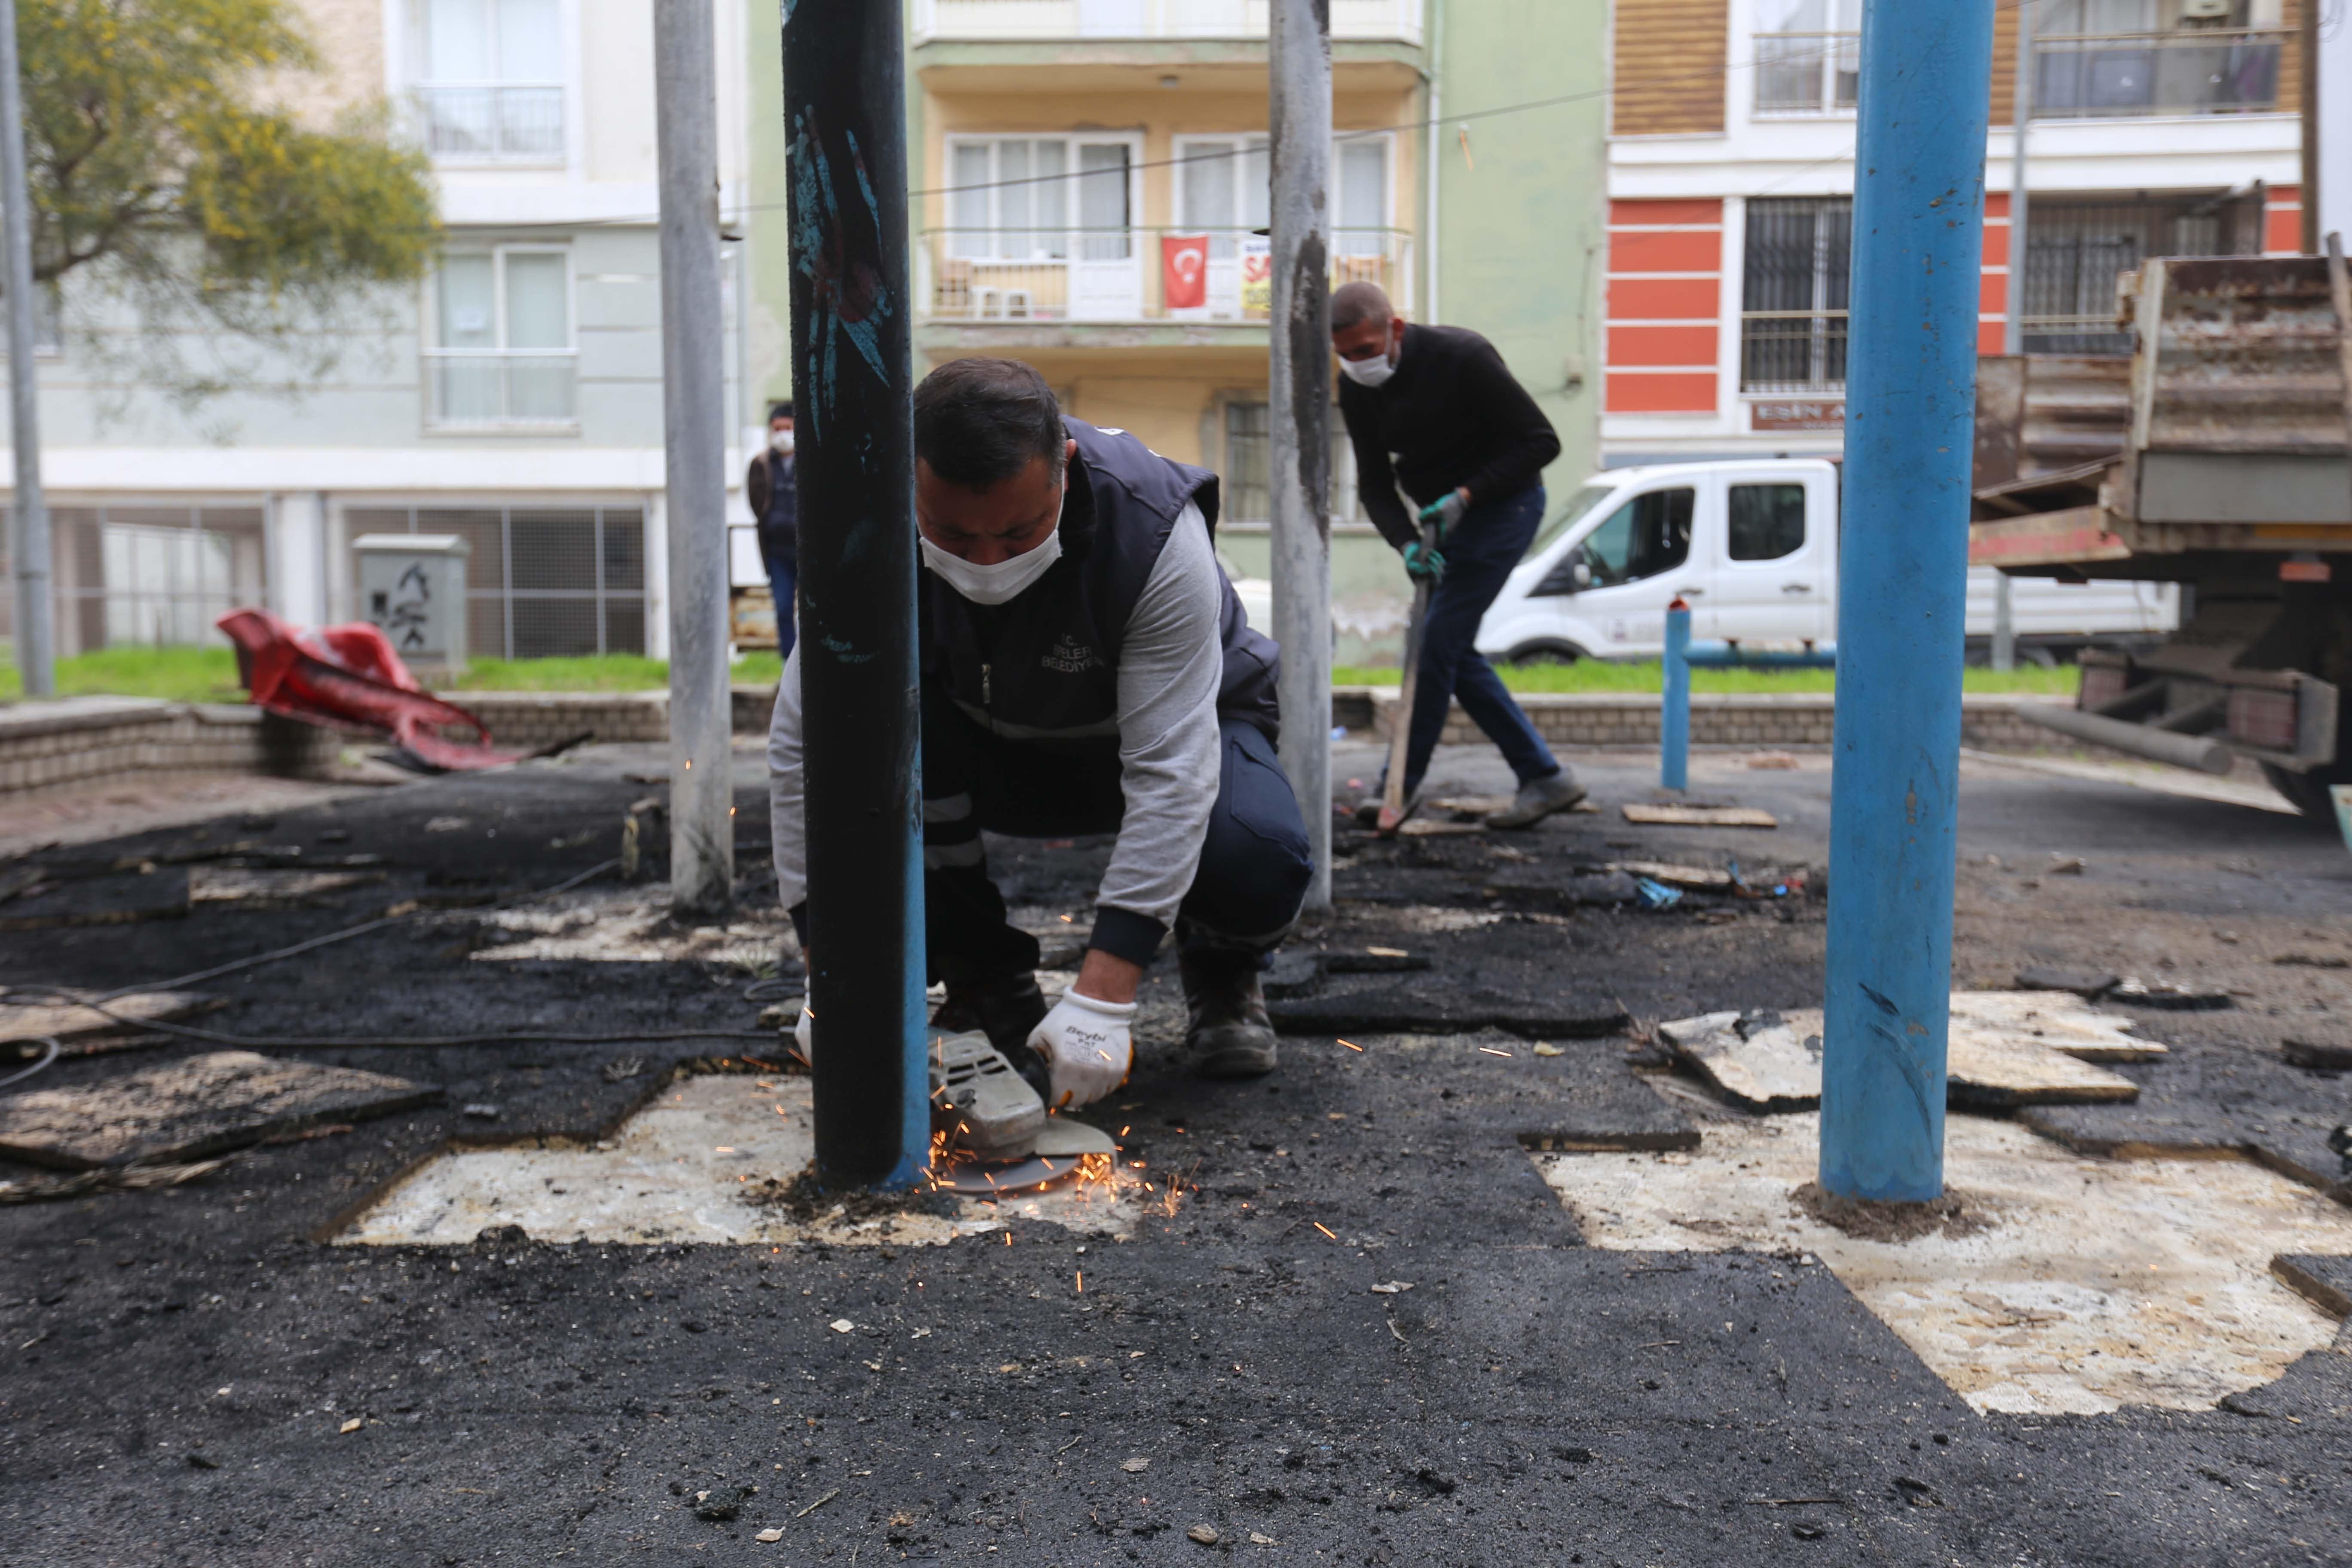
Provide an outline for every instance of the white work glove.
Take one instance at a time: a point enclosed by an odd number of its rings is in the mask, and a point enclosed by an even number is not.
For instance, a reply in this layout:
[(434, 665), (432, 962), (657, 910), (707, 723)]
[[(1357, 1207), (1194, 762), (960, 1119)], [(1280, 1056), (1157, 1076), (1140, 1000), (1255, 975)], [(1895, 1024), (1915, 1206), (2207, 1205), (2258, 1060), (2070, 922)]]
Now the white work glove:
[(793, 1038), (799, 1054), (804, 1061), (813, 1064), (813, 1046), (812, 1014), (806, 1006), (804, 998), (793, 1029)]
[(1106, 1097), (1127, 1079), (1133, 1058), (1130, 1026), (1138, 1004), (1108, 1002), (1082, 995), (1074, 989), (1067, 991), (1027, 1038), (1028, 1047), (1044, 1054), (1049, 1065), (1052, 1110), (1087, 1105)]

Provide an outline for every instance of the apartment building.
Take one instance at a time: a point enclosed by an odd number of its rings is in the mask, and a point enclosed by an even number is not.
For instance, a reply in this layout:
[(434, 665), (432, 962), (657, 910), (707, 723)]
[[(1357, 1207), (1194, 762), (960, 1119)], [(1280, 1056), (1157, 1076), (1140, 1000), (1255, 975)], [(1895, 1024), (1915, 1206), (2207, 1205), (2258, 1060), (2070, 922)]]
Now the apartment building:
[[(59, 302), (66, 331), (40, 364), (45, 474), (55, 522), (60, 654), (125, 644), (209, 641), (212, 618), (233, 605), (261, 604), (306, 625), (354, 616), (352, 539), (383, 531), (457, 534), (468, 541), (469, 647), (479, 657), (665, 651), (664, 560), (668, 526), (724, 527), (724, 520), (665, 517), (651, 0), (304, 0), (302, 8), (329, 71), (301, 85), (304, 109), (323, 118), (385, 99), (433, 162), (446, 243), (423, 287), (373, 302), (325, 377), (286, 390), (244, 389), (185, 408), (78, 337), (73, 298)], [(742, 208), (750, 126), (742, 38), (755, 36), (741, 0), (719, 0), (722, 210)], [(740, 313), (744, 246), (729, 246), (730, 398), (740, 398), (751, 342)], [(758, 408), (737, 403), (747, 435), (761, 424)]]
[[(1614, 20), (1603, 449), (1608, 463), (1769, 453), (1836, 454), (1842, 444), (1861, 0), (1617, 0)], [(2007, 0), (1997, 9), (1979, 331), (1983, 352), (2001, 352), (2009, 312), (2018, 310), (2028, 353), (2092, 355), (2129, 353), (2113, 307), (2116, 278), (2150, 255), (2291, 253), (2304, 245), (2301, 191), (2303, 0), (2032, 0), (2027, 243), (2021, 258), (2011, 254), (2009, 215), (2020, 5)]]
[[(909, 0), (908, 71), (917, 372), (969, 353), (1019, 357), (1038, 366), (1077, 417), (1131, 430), (1167, 456), (1215, 468), (1224, 479), (1221, 548), (1244, 574), (1267, 573), (1268, 240), (1266, 0)], [(1334, 117), (1329, 189), (1333, 282), (1377, 281), (1412, 320), (1473, 327), (1492, 339), (1561, 431), (1565, 450), (1553, 482), (1580, 479), (1592, 460), (1599, 412), (1591, 360), (1600, 311), (1604, 7), (1596, 0), (1520, 9), (1452, 0), (1330, 0)], [(1346, 441), (1334, 437), (1335, 602), (1342, 659), (1393, 649), (1404, 602), (1402, 574), (1358, 509)], [(753, 324), (762, 387), (783, 391), (786, 272), (780, 142), (756, 139)], [(738, 582), (756, 576), (746, 540), (737, 549)]]

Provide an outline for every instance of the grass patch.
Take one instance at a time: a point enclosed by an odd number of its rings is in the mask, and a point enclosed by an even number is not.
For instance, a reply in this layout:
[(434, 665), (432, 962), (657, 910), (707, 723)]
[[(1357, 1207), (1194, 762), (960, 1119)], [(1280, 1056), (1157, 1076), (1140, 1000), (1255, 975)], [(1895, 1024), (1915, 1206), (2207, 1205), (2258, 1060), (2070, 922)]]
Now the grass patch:
[[(1580, 660), (1572, 664), (1496, 665), (1496, 669), (1507, 689), (1528, 693), (1660, 693), (1663, 689), (1663, 669), (1659, 661), (1626, 662)], [(1693, 669), (1692, 689), (1702, 693), (1826, 693), (1834, 690), (1833, 669)], [(2057, 696), (2073, 695), (2077, 689), (2079, 668), (2068, 665), (2049, 668), (2030, 665), (2006, 673), (1971, 667), (1963, 671), (1964, 690), (1970, 693), (2025, 693)], [(1395, 686), (1402, 672), (1393, 667), (1341, 667), (1334, 669), (1334, 685)]]

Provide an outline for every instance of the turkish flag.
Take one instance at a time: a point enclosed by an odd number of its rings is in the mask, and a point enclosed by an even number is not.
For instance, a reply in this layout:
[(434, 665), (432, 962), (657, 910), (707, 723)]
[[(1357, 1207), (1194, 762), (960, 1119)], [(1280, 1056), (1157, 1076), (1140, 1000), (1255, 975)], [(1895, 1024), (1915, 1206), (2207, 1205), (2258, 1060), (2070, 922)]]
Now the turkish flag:
[(1163, 289), (1164, 307), (1171, 310), (1195, 309), (1205, 306), (1208, 236), (1162, 236)]

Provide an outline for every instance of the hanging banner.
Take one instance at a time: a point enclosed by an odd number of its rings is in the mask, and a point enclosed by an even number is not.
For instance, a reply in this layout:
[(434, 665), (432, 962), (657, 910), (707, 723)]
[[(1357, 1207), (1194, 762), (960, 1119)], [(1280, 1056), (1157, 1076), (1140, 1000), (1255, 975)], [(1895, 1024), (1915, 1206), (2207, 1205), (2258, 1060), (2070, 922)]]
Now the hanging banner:
[(1272, 306), (1271, 237), (1261, 236), (1244, 236), (1240, 242), (1241, 293), (1244, 316), (1263, 319), (1270, 317)]
[(1208, 242), (1207, 235), (1162, 236), (1163, 304), (1170, 310), (1200, 309), (1206, 305), (1206, 271)]

